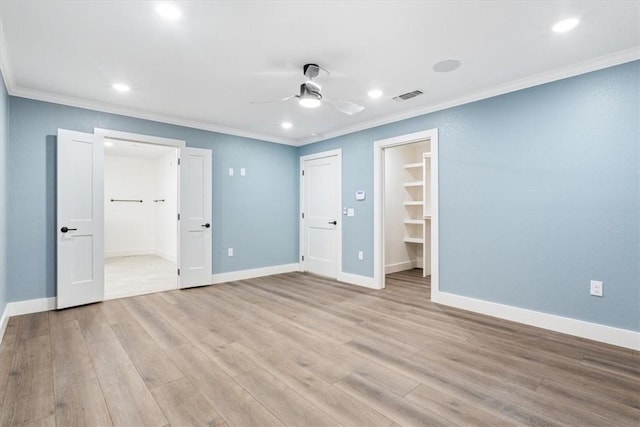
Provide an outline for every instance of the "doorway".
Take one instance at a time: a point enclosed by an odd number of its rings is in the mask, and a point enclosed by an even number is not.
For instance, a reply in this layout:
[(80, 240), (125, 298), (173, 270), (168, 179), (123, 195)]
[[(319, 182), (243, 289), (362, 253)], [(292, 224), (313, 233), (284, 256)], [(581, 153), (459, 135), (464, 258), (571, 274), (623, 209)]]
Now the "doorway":
[(438, 250), (439, 246), (438, 233), (438, 133), (436, 129), (401, 136), (374, 142), (374, 281), (377, 288), (385, 288), (385, 275), (420, 268), (420, 275), (416, 271), (409, 276), (416, 277), (430, 277), (432, 295), (438, 292)]
[[(56, 307), (60, 309), (105, 300), (105, 139), (109, 142), (125, 141), (129, 143), (172, 148), (177, 157), (177, 169), (175, 179), (177, 215), (173, 209), (166, 210), (167, 215), (173, 211), (178, 225), (170, 225), (164, 243), (169, 243), (175, 229), (175, 276), (171, 279), (172, 287), (184, 288), (212, 284), (212, 151), (207, 149), (187, 147), (185, 141), (96, 128), (92, 134), (58, 128), (56, 164), (57, 254)], [(107, 203), (145, 204), (145, 199), (135, 195), (122, 198), (109, 194)], [(136, 183), (130, 181), (120, 186), (121, 190), (135, 188)], [(161, 203), (162, 196), (152, 196), (150, 203)], [(172, 253), (165, 253), (165, 258), (171, 258)], [(166, 270), (174, 270), (174, 266), (168, 265)], [(116, 250), (110, 255), (118, 255)]]
[(174, 289), (178, 287), (177, 261), (178, 207), (177, 203), (178, 189), (177, 148), (126, 140), (105, 138), (104, 202), (105, 246), (105, 300)]
[(300, 250), (301, 270), (335, 279), (341, 271), (342, 257), (342, 225), (341, 220), (342, 156), (340, 149), (300, 157), (300, 209), (301, 213), (300, 226)]

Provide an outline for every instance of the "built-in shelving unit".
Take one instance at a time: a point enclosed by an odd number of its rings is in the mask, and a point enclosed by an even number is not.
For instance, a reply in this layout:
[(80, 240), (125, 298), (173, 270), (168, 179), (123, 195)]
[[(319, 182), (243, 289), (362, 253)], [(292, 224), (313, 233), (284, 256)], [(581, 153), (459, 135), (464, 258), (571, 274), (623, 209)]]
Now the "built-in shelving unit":
[(406, 208), (405, 211), (406, 216), (403, 221), (405, 225), (405, 233), (404, 242), (408, 244), (417, 245), (422, 245), (424, 241), (423, 195), (424, 179), (423, 169), (424, 165), (422, 161), (418, 162), (404, 164), (405, 176), (405, 183), (403, 184), (407, 193), (407, 199), (403, 203)]

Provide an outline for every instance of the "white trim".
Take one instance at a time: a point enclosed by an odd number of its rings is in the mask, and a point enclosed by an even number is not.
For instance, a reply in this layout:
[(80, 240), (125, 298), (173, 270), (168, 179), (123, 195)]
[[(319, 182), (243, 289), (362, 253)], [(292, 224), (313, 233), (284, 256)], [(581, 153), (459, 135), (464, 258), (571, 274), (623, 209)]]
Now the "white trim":
[[(273, 136), (215, 124), (151, 112), (89, 100), (66, 96), (61, 95), (39, 90), (27, 89), (12, 85), (7, 85), (7, 90), (11, 96), (20, 97), (95, 111), (169, 124), (218, 133), (280, 144), (297, 146), (294, 142)], [(7, 77), (7, 83), (11, 82)]]
[(153, 250), (149, 248), (150, 249), (136, 249), (117, 251), (113, 251), (105, 252), (104, 257), (107, 258), (121, 257), (136, 256), (148, 255), (153, 253)]
[(157, 256), (171, 262), (176, 263), (177, 263), (176, 254), (173, 254), (168, 252), (157, 250), (153, 250), (153, 255)]
[(383, 206), (384, 192), (383, 173), (384, 167), (383, 160), (383, 149), (427, 140), (430, 142), (432, 179), (431, 184), (432, 203), (431, 222), (431, 283), (432, 295), (439, 291), (439, 206), (438, 181), (439, 177), (438, 170), (438, 128), (427, 130), (376, 141), (374, 143), (374, 245), (374, 281), (376, 289), (384, 288), (385, 271), (384, 260), (384, 229)]
[(374, 278), (365, 276), (363, 276), (349, 273), (339, 272), (337, 279), (340, 282), (359, 286), (374, 289), (381, 289), (375, 284)]
[(3, 339), (8, 323), (9, 317), (10, 317), (8, 313), (9, 308), (7, 303), (0, 319), (0, 346), (2, 343)]
[(211, 284), (216, 284), (241, 280), (245, 280), (262, 277), (299, 271), (300, 267), (299, 263), (293, 263), (291, 264), (280, 265), (230, 272), (213, 274), (211, 280)]
[(100, 128), (94, 128), (94, 134), (106, 138), (137, 142), (181, 148), (186, 147), (186, 140), (181, 140), (161, 137), (141, 134), (132, 133)]
[(298, 141), (298, 146), (302, 146), (317, 142), (400, 121), (489, 98), (556, 81), (634, 61), (640, 59), (640, 49), (635, 47), (598, 57), (575, 64), (556, 69), (479, 90), (469, 94), (437, 104), (405, 111), (392, 115), (385, 116), (377, 119), (367, 121), (348, 127), (325, 133), (320, 137), (305, 138)]
[(404, 271), (418, 267), (418, 263), (413, 261), (406, 261), (397, 263), (391, 264), (389, 264), (385, 266), (385, 274), (390, 274), (398, 272)]
[(423, 107), (368, 121), (326, 133), (319, 137), (306, 138), (294, 140), (193, 120), (155, 113), (142, 111), (115, 105), (65, 96), (48, 92), (22, 88), (15, 85), (9, 62), (6, 46), (6, 40), (0, 27), (0, 66), (9, 95), (120, 115), (220, 133), (298, 147), (379, 126), (430, 113), (523, 89), (630, 62), (640, 59), (640, 49), (635, 47), (615, 52), (556, 69), (491, 87), (435, 105)]
[[(338, 162), (338, 192), (337, 196), (340, 208), (338, 213), (336, 229), (338, 235), (338, 239), (336, 251), (337, 262), (336, 263), (336, 279), (342, 272), (342, 222), (343, 224), (342, 205), (343, 201), (342, 196), (342, 149), (335, 149), (312, 154), (299, 156), (299, 204), (299, 213), (303, 212), (305, 198), (303, 182), (301, 178), (302, 176), (303, 166), (305, 161), (337, 156)], [(299, 214), (299, 253), (298, 258), (300, 261), (300, 271), (305, 271), (304, 264), (302, 260), (303, 252), (305, 247), (304, 232), (304, 221)]]
[(26, 314), (38, 313), (39, 312), (50, 311), (56, 309), (56, 297), (51, 297), (47, 298), (41, 298), (7, 303), (7, 311), (9, 317)]
[(555, 315), (467, 297), (443, 292), (431, 296), (433, 302), (466, 310), (545, 329), (605, 343), (640, 351), (640, 332), (607, 326)]

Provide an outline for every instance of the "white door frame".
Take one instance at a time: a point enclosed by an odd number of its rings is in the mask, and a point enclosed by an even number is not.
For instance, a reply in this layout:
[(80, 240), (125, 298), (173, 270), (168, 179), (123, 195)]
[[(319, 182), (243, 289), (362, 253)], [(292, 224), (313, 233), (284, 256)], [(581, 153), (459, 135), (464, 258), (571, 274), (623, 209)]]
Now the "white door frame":
[(431, 148), (431, 172), (432, 176), (431, 187), (432, 206), (431, 233), (431, 300), (439, 293), (439, 207), (438, 184), (438, 128), (428, 130), (375, 141), (374, 146), (374, 287), (381, 290), (385, 287), (384, 220), (384, 149), (397, 146), (429, 140)]
[[(180, 156), (180, 149), (186, 147), (186, 141), (161, 137), (125, 132), (99, 128), (94, 128), (94, 134), (98, 137), (98, 142), (104, 144), (104, 138), (115, 139), (138, 142), (148, 144), (175, 147), (178, 151), (177, 155)], [(180, 228), (177, 224), (176, 249), (176, 265), (180, 267)], [(177, 177), (177, 207), (180, 208), (180, 174), (178, 170)], [(181, 287), (180, 276), (176, 273), (177, 277), (176, 288), (178, 289)]]
[[(336, 149), (327, 151), (300, 156), (299, 161), (299, 176), (301, 179), (304, 163), (306, 161), (319, 159), (327, 157), (337, 156), (338, 164), (337, 172), (338, 188), (338, 194), (339, 206), (342, 206), (342, 149)], [(305, 271), (304, 262), (302, 259), (305, 243), (304, 222), (301, 213), (303, 212), (305, 199), (306, 196), (302, 179), (299, 182), (300, 193), (299, 240), (299, 249), (300, 271)], [(336, 251), (337, 263), (336, 268), (337, 280), (342, 276), (342, 224), (344, 216), (340, 214), (337, 220), (336, 230), (338, 238)], [(339, 213), (343, 210), (340, 208)]]

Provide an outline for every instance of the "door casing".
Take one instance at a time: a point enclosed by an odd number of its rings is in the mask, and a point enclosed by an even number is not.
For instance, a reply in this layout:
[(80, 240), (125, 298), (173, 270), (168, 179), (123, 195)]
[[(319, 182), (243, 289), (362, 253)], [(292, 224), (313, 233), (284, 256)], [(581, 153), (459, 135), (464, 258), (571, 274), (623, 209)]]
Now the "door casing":
[(438, 160), (439, 156), (438, 145), (438, 128), (428, 130), (375, 141), (374, 146), (374, 278), (374, 288), (381, 289), (385, 288), (384, 253), (384, 157), (383, 149), (426, 140), (430, 141), (431, 153), (431, 172), (432, 176), (431, 185), (432, 212), (431, 229), (431, 300), (439, 295), (439, 229)]

